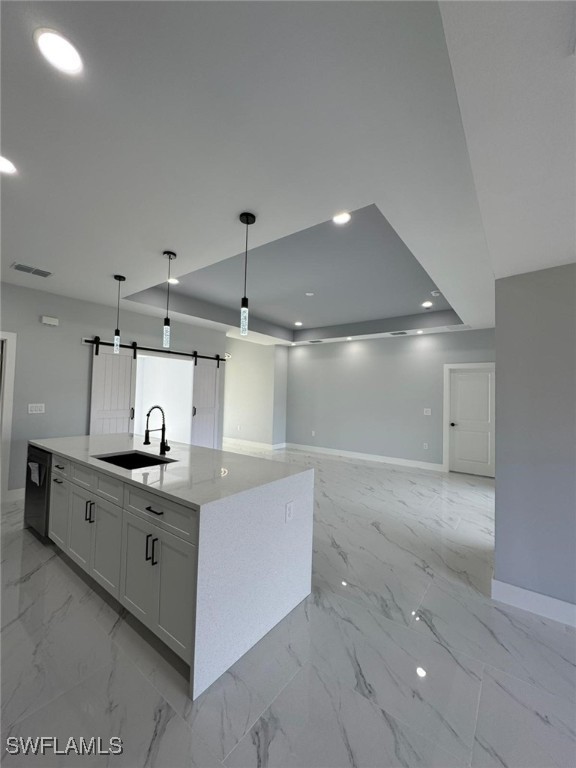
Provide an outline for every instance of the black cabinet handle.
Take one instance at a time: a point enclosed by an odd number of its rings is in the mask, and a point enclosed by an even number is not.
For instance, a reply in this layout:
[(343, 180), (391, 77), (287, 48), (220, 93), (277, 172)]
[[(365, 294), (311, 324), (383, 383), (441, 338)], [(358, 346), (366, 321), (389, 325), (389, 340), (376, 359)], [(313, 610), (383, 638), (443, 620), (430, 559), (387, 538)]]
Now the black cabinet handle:
[(90, 505), (88, 522), (90, 523), (94, 523), (95, 521), (95, 515), (93, 518), (92, 513), (93, 511), (95, 506), (95, 502), (91, 501), (90, 500), (89, 505)]
[(88, 499), (85, 504), (85, 521), (88, 522), (89, 522), (89, 506), (90, 502)]
[(53, 479), (53, 483), (54, 482), (58, 484), (62, 484), (64, 482), (61, 480), (57, 479)]
[(56, 468), (60, 470), (64, 470), (65, 468), (64, 466), (60, 465), (55, 465), (55, 469)]
[(134, 418), (135, 413), (134, 411), (134, 407), (131, 407), (130, 410), (130, 420), (133, 420)]
[(146, 539), (146, 550), (145, 557), (146, 561), (150, 561), (151, 557), (149, 553), (149, 547), (150, 539), (152, 538), (152, 534), (147, 534)]
[(152, 543), (152, 544), (151, 565), (157, 565), (158, 561), (159, 560), (155, 560), (155, 545), (158, 540), (158, 538), (153, 538)]
[(146, 509), (148, 511), (159, 516), (163, 515), (165, 513), (162, 511), (158, 511), (154, 510), (151, 506), (147, 506)]

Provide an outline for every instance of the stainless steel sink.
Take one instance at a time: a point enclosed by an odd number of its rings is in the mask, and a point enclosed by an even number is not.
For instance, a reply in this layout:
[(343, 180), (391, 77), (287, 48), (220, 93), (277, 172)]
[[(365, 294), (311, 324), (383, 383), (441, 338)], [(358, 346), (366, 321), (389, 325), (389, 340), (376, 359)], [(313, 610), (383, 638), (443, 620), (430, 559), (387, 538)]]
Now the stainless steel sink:
[(128, 470), (134, 470), (142, 468), (172, 463), (176, 460), (157, 455), (138, 451), (130, 451), (116, 454), (97, 455), (91, 457)]

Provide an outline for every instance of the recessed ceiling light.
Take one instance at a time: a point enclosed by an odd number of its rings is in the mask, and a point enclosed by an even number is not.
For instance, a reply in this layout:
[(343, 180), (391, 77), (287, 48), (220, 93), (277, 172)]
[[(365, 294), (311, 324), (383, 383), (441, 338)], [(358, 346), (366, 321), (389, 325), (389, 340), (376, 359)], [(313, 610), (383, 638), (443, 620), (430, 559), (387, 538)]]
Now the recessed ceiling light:
[(180, 282), (178, 278), (171, 277), (166, 281), (169, 283), (173, 285), (178, 284)]
[(351, 219), (351, 213), (344, 211), (335, 215), (332, 219), (334, 223), (342, 225), (348, 223)]
[(296, 345), (293, 341), (291, 344), (291, 346), (295, 346)]
[(342, 583), (342, 586), (347, 586), (347, 582), (345, 581), (340, 582)]
[(424, 678), (426, 675), (426, 670), (425, 670), (421, 667), (417, 667), (416, 671), (418, 676), (422, 678)]
[(0, 155), (0, 172), (8, 174), (14, 174), (18, 171), (15, 166), (11, 161), (4, 157)]
[(50, 64), (63, 73), (71, 75), (78, 75), (83, 69), (83, 62), (76, 48), (65, 38), (54, 30), (43, 28), (39, 28), (34, 33), (34, 39), (40, 51), (44, 57)]
[(421, 306), (424, 308), (429, 308), (433, 306), (433, 302), (428, 300), (426, 301), (424, 301)]
[(417, 330), (416, 332), (418, 335), (423, 334), (423, 330)]
[(294, 324), (294, 325), (299, 327), (303, 325), (304, 324), (300, 321), (296, 321)]
[(307, 292), (304, 294), (308, 297), (311, 297), (315, 295), (314, 292)]
[(352, 340), (352, 337), (346, 337), (348, 338), (345, 340), (350, 341)]

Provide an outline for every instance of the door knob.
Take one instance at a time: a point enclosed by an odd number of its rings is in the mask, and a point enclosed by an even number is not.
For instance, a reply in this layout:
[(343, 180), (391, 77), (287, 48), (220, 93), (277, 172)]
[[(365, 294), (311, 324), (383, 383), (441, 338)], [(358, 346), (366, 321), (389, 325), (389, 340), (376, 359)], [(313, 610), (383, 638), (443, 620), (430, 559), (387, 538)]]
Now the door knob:
[(453, 427), (457, 425), (453, 422), (450, 422), (450, 426)]

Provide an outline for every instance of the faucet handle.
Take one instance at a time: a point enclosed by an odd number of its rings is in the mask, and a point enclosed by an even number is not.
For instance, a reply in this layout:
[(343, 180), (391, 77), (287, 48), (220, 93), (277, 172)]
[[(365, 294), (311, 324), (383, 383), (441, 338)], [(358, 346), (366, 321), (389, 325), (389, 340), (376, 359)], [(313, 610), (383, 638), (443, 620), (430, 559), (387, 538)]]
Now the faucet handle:
[(172, 449), (171, 448), (165, 441), (164, 448), (165, 452), (168, 452)]

